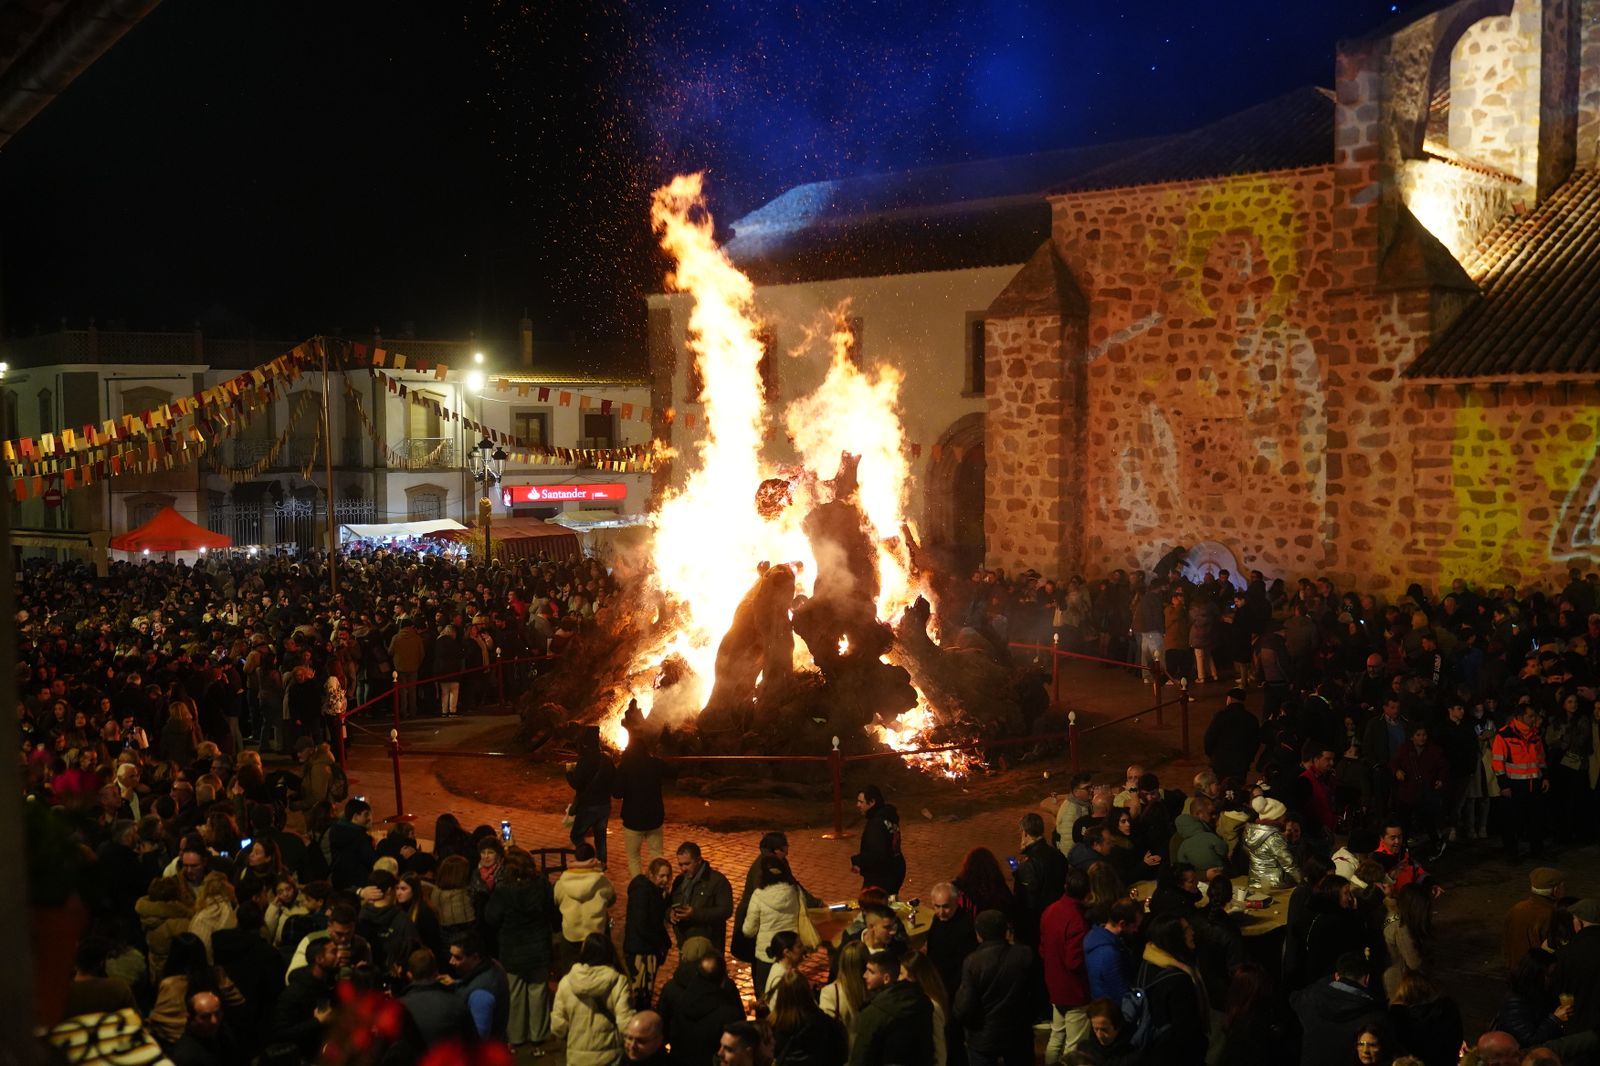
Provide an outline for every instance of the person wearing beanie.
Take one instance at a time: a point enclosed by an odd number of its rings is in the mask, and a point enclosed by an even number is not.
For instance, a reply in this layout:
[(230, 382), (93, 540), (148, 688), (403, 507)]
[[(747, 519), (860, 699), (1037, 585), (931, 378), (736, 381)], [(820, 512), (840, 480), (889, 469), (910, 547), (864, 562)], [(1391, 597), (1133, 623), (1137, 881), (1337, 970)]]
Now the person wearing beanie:
[(1600, 899), (1584, 898), (1570, 905), (1567, 909), (1573, 920), (1576, 932), (1570, 941), (1558, 950), (1551, 978), (1551, 988), (1574, 997), (1572, 1015), (1568, 1023), (1568, 1031), (1575, 1033), (1593, 1029), (1600, 1021)]
[(1503, 942), (1508, 972), (1515, 973), (1523, 958), (1531, 951), (1543, 943), (1549, 932), (1553, 914), (1564, 892), (1564, 875), (1560, 870), (1549, 867), (1537, 867), (1531, 871), (1529, 895), (1511, 906), (1505, 918)]
[(1256, 814), (1256, 820), (1244, 828), (1242, 836), (1249, 862), (1249, 888), (1254, 889), (1276, 889), (1290, 886), (1300, 881), (1300, 873), (1283, 835), (1282, 826), (1287, 814), (1285, 804), (1269, 795), (1254, 798), (1251, 805)]

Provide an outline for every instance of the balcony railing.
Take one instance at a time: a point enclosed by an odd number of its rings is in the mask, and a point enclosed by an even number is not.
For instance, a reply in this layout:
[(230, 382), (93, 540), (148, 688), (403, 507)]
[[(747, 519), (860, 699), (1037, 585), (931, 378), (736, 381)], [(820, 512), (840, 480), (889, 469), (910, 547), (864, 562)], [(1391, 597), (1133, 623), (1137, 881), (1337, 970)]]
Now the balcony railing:
[(400, 441), (392, 450), (393, 462), (403, 469), (420, 470), (451, 469), (457, 466), (456, 443), (453, 438), (407, 438)]

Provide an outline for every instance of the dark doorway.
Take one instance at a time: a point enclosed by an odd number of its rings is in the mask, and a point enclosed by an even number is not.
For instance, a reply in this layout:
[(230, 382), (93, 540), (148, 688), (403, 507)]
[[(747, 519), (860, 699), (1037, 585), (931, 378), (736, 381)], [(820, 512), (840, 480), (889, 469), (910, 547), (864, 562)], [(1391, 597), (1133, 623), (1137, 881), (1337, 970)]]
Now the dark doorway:
[(955, 473), (953, 489), (953, 552), (963, 569), (971, 569), (981, 565), (985, 556), (985, 540), (984, 517), (986, 487), (985, 476), (986, 470), (985, 447), (979, 445), (966, 451), (959, 461)]

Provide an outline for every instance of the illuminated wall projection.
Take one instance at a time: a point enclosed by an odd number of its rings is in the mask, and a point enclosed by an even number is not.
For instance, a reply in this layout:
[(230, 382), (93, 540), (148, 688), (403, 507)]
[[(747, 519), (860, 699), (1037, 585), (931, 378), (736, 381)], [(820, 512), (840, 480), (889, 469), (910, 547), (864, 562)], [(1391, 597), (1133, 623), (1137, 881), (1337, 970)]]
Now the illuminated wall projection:
[(1311, 171), (1072, 198), (1097, 225), (1057, 227), (1058, 246), (1092, 289), (1088, 344), (1091, 474), (1090, 566), (1150, 565), (1170, 544), (1220, 539), (1266, 567), (1304, 573), (1322, 562), (1325, 428), (1323, 370), (1306, 320), (1318, 313), (1307, 284), (1332, 183), (1327, 172)]

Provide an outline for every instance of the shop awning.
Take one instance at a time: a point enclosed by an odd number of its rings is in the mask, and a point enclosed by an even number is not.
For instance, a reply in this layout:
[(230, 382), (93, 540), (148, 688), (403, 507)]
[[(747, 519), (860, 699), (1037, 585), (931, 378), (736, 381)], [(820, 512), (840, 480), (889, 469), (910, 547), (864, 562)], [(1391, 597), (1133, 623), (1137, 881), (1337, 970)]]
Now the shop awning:
[(364, 539), (384, 539), (404, 537), (424, 537), (432, 534), (449, 531), (464, 531), (467, 527), (451, 519), (437, 519), (420, 521), (368, 524), (348, 524), (340, 527), (341, 540)]
[[(535, 558), (542, 554), (549, 559), (557, 561), (575, 559), (581, 554), (577, 535), (570, 530), (536, 518), (518, 517), (497, 517), (491, 522), (490, 533), (494, 554), (501, 558)], [(428, 536), (443, 539), (464, 540), (468, 531), (463, 530), (443, 531)]]
[(549, 519), (550, 523), (560, 525), (578, 532), (583, 532), (599, 529), (610, 529), (644, 525), (649, 523), (649, 516), (641, 514), (620, 514), (613, 511), (580, 509), (560, 513)]

